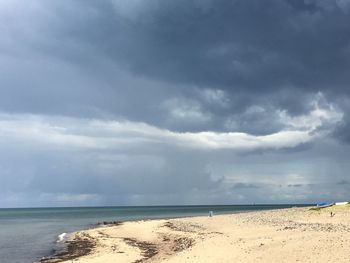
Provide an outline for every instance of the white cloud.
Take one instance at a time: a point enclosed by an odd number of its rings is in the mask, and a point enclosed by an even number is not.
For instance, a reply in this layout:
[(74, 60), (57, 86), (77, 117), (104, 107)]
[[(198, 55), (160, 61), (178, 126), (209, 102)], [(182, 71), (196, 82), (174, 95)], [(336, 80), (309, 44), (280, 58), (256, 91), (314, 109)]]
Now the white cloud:
[[(279, 131), (265, 135), (256, 135), (240, 132), (216, 132), (212, 131), (190, 132), (177, 132), (161, 128), (140, 122), (103, 120), (93, 119), (72, 118), (47, 115), (11, 114), (0, 114), (0, 144), (9, 147), (15, 144), (29, 149), (34, 147), (62, 149), (94, 149), (98, 150), (129, 149), (137, 149), (145, 145), (157, 147), (174, 147), (188, 149), (212, 150), (229, 149), (235, 151), (250, 151), (270, 149), (292, 148), (311, 141), (330, 132), (343, 117), (343, 113), (339, 111), (332, 105), (325, 101), (321, 93), (312, 102), (312, 109), (309, 113), (298, 116), (289, 116), (286, 111), (280, 111), (278, 116), (285, 127)], [(182, 118), (192, 121), (205, 121), (206, 117), (197, 104), (185, 101), (171, 100), (166, 105), (174, 118)], [(250, 110), (259, 112), (263, 109), (258, 107)]]
[(177, 140), (186, 142), (193, 147), (205, 149), (222, 149), (245, 150), (272, 149), (288, 148), (297, 146), (297, 145), (311, 141), (315, 137), (308, 132), (302, 131), (281, 131), (273, 134), (261, 136), (256, 136), (243, 133), (227, 133), (207, 132), (176, 134)]
[(343, 117), (343, 113), (338, 110), (331, 104), (326, 101), (322, 93), (318, 93), (315, 98), (311, 102), (312, 110), (307, 114), (296, 116), (291, 116), (284, 110), (279, 112), (280, 121), (288, 128), (313, 131), (322, 127), (325, 127), (330, 125), (333, 126), (337, 123), (341, 121)]
[(170, 99), (165, 101), (162, 105), (162, 109), (163, 107), (169, 114), (171, 118), (177, 121), (186, 122), (205, 122), (210, 121), (211, 117), (210, 113), (204, 112), (202, 109), (201, 105), (196, 101), (191, 100), (182, 98), (173, 98), (175, 99)]
[(252, 106), (251, 106), (246, 110), (246, 114), (258, 114), (266, 112), (265, 108), (259, 105), (254, 105)]
[(32, 147), (36, 145), (42, 147), (51, 147), (67, 149), (111, 149), (136, 148), (142, 145), (158, 145), (170, 146), (188, 149), (197, 149), (208, 150), (219, 149), (244, 150), (251, 151), (259, 149), (276, 149), (292, 147), (309, 142), (319, 135), (316, 133), (312, 133), (308, 130), (285, 130), (272, 134), (261, 136), (256, 136), (244, 133), (232, 132), (214, 132), (210, 131), (200, 132), (187, 132), (181, 133), (155, 127), (144, 123), (125, 121), (107, 121), (92, 119), (82, 119), (32, 115), (0, 114), (0, 144), (8, 145), (12, 143), (20, 143), (22, 147), (27, 146)]

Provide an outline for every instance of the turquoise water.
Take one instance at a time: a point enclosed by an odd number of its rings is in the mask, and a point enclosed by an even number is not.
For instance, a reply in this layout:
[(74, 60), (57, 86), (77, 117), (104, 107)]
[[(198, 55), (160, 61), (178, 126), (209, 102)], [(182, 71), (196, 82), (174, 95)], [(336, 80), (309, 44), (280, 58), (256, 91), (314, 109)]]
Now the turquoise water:
[(214, 211), (214, 214), (234, 213), (269, 209), (286, 208), (296, 205), (235, 205), (231, 206), (167, 206), (133, 207), (92, 207), (70, 208), (32, 208), (10, 209), (0, 209), (0, 263), (32, 263), (44, 256), (47, 256), (53, 253), (53, 249), (57, 246), (57, 239), (59, 234), (72, 232), (77, 230), (95, 226), (97, 222), (110, 221), (119, 221), (145, 219), (165, 218), (204, 215), (208, 215), (208, 211)]

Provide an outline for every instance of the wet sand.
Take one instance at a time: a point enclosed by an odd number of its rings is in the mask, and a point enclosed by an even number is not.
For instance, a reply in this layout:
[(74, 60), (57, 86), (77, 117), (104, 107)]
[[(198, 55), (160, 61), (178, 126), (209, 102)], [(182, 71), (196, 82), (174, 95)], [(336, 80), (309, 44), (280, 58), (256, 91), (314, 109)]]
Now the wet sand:
[[(210, 217), (194, 217), (177, 219), (138, 221), (106, 226), (74, 233), (67, 241), (70, 246), (67, 252), (52, 258), (42, 260), (43, 263), (65, 262), (90, 263), (116, 263), (167, 262), (171, 263), (178, 262), (288, 262), (349, 262), (350, 254), (350, 205), (339, 207), (335, 206), (317, 211), (306, 208), (296, 208), (254, 212)], [(334, 212), (334, 217), (329, 213)]]

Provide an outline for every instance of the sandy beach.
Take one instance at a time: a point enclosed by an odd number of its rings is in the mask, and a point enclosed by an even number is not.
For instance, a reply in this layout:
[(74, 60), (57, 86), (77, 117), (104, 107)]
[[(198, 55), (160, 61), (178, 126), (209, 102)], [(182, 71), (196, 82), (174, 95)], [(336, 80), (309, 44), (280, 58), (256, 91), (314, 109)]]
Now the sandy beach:
[(244, 213), (228, 215), (214, 215), (214, 217), (195, 217), (176, 219), (140, 221), (117, 223), (74, 233), (68, 240), (68, 252), (49, 259), (42, 259), (42, 263), (64, 262), (89, 263), (112, 263), (170, 262), (263, 262), (350, 262), (350, 205), (327, 208), (318, 211), (307, 208), (296, 208)]

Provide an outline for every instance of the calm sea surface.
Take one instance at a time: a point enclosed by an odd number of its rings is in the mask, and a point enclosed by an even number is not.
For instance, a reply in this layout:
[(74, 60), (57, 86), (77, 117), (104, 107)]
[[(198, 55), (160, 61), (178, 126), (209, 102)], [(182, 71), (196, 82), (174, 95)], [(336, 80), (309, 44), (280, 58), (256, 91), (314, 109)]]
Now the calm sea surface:
[(58, 234), (67, 233), (86, 228), (93, 227), (96, 223), (106, 221), (116, 221), (146, 219), (180, 217), (202, 215), (208, 215), (208, 211), (214, 211), (214, 214), (234, 213), (269, 209), (286, 208), (296, 205), (235, 205), (231, 206), (163, 206), (141, 207), (92, 207), (70, 208), (40, 208), (0, 209), (0, 263), (33, 263), (42, 257), (52, 254), (53, 250), (57, 245)]

